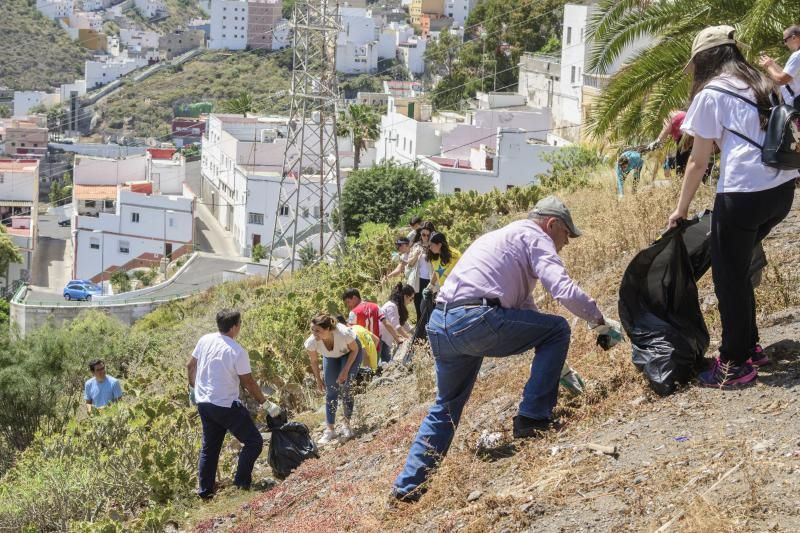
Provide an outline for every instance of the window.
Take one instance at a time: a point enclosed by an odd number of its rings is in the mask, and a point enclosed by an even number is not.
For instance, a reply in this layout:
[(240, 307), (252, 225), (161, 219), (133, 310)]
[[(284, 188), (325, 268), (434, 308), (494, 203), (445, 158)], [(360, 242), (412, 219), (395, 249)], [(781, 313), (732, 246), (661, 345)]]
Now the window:
[(168, 225), (169, 223), (169, 227), (174, 227), (175, 225), (175, 219), (172, 217), (170, 217), (169, 220)]
[(113, 209), (115, 205), (115, 201), (113, 200), (105, 200), (104, 203), (104, 208), (107, 209)]
[(319, 206), (314, 206), (313, 211), (313, 216), (314, 218), (319, 219), (321, 216), (321, 211)]
[(131, 213), (131, 222), (134, 223), (139, 223), (140, 221), (140, 215), (138, 212), (135, 212)]
[(572, 33), (572, 29), (571, 27), (567, 27), (566, 40), (566, 44), (569, 45), (571, 44)]
[[(260, 213), (250, 212), (248, 215), (248, 224), (263, 225), (264, 223), (264, 215)], [(286, 213), (288, 216), (288, 208)]]
[(584, 32), (585, 28), (581, 28), (580, 31), (580, 41), (581, 43), (584, 42)]
[(575, 83), (576, 81), (576, 68), (577, 67), (573, 66), (571, 68), (571, 83)]
[(92, 237), (91, 239), (90, 237), (90, 249), (99, 250), (100, 248), (100, 240), (97, 238)]
[(93, 200), (86, 200), (84, 204), (85, 208), (95, 208), (96, 206), (96, 202)]
[(129, 241), (124, 241), (120, 240), (119, 242), (118, 240), (118, 247), (119, 253), (124, 254), (128, 254), (130, 253), (129, 246), (130, 246)]
[(515, 186), (513, 185), (507, 185), (507, 190), (510, 190), (515, 188)]
[(289, 214), (289, 206), (288, 204), (284, 204), (280, 206), (279, 215), (282, 216), (288, 216)]
[(454, 192), (457, 193), (461, 192), (461, 188), (456, 187), (455, 189), (454, 187)]

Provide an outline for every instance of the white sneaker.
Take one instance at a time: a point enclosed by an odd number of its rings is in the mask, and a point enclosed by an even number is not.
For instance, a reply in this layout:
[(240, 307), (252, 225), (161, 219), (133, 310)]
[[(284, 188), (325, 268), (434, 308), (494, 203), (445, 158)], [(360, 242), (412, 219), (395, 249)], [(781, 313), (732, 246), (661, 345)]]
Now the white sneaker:
[(339, 431), (339, 434), (342, 440), (348, 440), (353, 437), (353, 433), (349, 425), (343, 425)]
[(337, 436), (334, 430), (326, 428), (318, 442), (319, 445), (325, 445), (330, 443), (335, 440)]

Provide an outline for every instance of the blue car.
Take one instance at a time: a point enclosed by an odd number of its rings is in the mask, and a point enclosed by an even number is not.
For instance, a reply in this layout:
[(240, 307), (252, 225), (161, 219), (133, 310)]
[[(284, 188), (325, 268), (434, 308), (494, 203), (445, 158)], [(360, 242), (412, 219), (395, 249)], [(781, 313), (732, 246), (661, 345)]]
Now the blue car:
[(75, 300), (79, 300), (90, 301), (93, 296), (102, 295), (102, 288), (99, 286), (87, 280), (71, 280), (66, 286), (63, 291), (63, 295), (66, 301)]

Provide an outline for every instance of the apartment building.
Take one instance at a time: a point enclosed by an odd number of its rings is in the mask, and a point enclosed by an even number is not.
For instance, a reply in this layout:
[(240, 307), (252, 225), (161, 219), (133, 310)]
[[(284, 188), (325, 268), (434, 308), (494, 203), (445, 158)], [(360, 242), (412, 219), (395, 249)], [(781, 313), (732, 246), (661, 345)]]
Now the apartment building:
[(273, 32), (281, 19), (282, 7), (282, 2), (278, 0), (248, 0), (247, 23), (247, 47), (251, 49), (258, 49), (273, 50)]
[(38, 236), (39, 161), (35, 159), (0, 159), (0, 222), (13, 243), (18, 247), (23, 261), (9, 265), (7, 272), (0, 273), (0, 286), (4, 289), (12, 287), (21, 281), (28, 281)]
[(22, 118), (0, 119), (0, 152), (10, 157), (20, 157), (28, 159), (34, 158), (39, 159), (43, 157), (47, 151), (49, 135), (44, 117), (32, 117), (30, 118)]

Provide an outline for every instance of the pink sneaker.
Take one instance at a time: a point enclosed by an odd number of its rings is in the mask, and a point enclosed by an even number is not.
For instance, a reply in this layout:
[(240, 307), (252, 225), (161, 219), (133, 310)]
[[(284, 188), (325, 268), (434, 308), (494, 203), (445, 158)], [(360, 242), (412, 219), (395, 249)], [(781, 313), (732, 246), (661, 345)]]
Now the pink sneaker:
[(698, 377), (699, 385), (703, 387), (710, 387), (724, 389), (737, 389), (755, 384), (758, 373), (757, 369), (747, 362), (741, 365), (736, 365), (730, 362), (723, 362), (717, 357), (709, 370), (700, 373)]
[(753, 351), (753, 354), (750, 359), (748, 359), (747, 363), (752, 365), (758, 367), (764, 366), (770, 363), (770, 360), (764, 351), (760, 344), (756, 344), (756, 345)]

